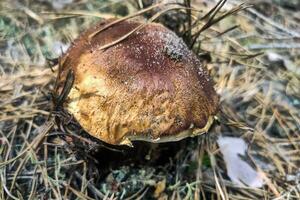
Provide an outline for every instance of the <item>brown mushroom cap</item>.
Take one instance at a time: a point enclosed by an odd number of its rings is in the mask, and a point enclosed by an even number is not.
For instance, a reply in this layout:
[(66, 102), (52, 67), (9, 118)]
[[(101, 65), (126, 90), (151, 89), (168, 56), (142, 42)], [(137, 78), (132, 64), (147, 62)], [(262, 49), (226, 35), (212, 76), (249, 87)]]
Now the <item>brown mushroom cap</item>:
[(66, 108), (89, 134), (105, 142), (112, 144), (129, 144), (133, 140), (140, 140), (156, 142), (176, 141), (186, 137), (200, 134), (207, 131), (210, 126), (217, 111), (219, 99), (215, 91), (208, 73), (194, 54), (178, 36), (160, 24), (152, 23), (147, 25), (124, 40), (117, 44), (104, 50), (99, 50), (102, 46), (113, 42), (140, 25), (143, 22), (131, 21), (124, 21), (116, 24), (102, 31), (90, 39), (88, 36), (107, 25), (112, 20), (106, 20), (83, 33), (73, 44), (62, 58), (62, 64), (58, 79), (58, 86), (55, 92), (60, 93), (68, 72), (71, 68), (75, 76), (75, 80), (71, 90), (64, 104)]

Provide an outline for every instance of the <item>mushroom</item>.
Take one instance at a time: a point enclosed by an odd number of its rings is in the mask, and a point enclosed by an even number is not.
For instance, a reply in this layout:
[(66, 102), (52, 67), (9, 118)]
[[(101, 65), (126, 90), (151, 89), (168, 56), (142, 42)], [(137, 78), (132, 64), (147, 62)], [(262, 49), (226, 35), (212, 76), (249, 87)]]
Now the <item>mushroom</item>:
[(84, 130), (92, 136), (107, 143), (115, 145), (131, 145), (131, 141), (141, 140), (155, 143), (177, 141), (190, 136), (195, 136), (207, 132), (212, 123), (218, 109), (218, 103), (219, 99), (207, 70), (201, 64), (197, 57), (176, 34), (160, 24), (150, 23), (133, 33), (123, 40), (105, 49), (101, 48), (119, 39), (142, 24), (143, 22), (127, 20), (116, 23), (109, 27), (106, 26), (114, 20), (112, 19), (103, 21), (89, 29), (79, 36), (61, 59), (61, 64), (57, 80), (56, 94), (60, 94), (63, 90), (68, 75), (71, 70), (74, 75), (74, 80), (63, 104), (64, 108), (77, 120)]

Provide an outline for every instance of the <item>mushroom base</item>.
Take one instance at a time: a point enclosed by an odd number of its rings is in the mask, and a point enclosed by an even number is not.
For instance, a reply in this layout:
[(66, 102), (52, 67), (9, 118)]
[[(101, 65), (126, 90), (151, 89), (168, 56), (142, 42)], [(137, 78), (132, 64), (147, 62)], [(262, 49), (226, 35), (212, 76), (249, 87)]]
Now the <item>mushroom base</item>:
[[(166, 164), (172, 159), (176, 159), (176, 155), (180, 153), (185, 153), (181, 150), (187, 150), (195, 148), (193, 146), (197, 146), (199, 137), (192, 137), (194, 136), (198, 136), (207, 131), (212, 125), (214, 117), (210, 117), (205, 127), (200, 129), (192, 128), (181, 132), (176, 139), (167, 137), (163, 137), (158, 140), (140, 141), (138, 137), (130, 138), (134, 148), (124, 145), (123, 146), (117, 145), (110, 145), (92, 136), (82, 129), (82, 128), (74, 118), (71, 124), (70, 119), (59, 118), (58, 124), (62, 123), (60, 127), (64, 127), (67, 132), (64, 137), (67, 144), (66, 148), (73, 154), (74, 153), (78, 159), (83, 159), (90, 163), (88, 164), (96, 165), (99, 169), (100, 175), (104, 178), (111, 170), (124, 165), (150, 165), (157, 166)], [(69, 123), (64, 124), (64, 120)]]

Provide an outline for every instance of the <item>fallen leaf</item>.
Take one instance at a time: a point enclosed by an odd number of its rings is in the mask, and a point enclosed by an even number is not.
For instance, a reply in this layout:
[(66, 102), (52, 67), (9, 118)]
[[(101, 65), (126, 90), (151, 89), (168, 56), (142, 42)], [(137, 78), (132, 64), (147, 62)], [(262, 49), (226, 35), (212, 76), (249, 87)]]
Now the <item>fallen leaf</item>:
[(158, 182), (157, 184), (156, 182), (156, 187), (154, 193), (154, 197), (157, 198), (158, 198), (165, 189), (166, 185), (166, 181), (164, 178), (163, 180)]
[(218, 144), (222, 153), (226, 164), (227, 172), (228, 175), (232, 182), (239, 185), (239, 186), (243, 186), (247, 185), (247, 186), (255, 188), (259, 188), (263, 186), (264, 185), (262, 176), (255, 170), (246, 162), (242, 160), (240, 156), (245, 156), (246, 154), (247, 145), (244, 140), (240, 138), (228, 137), (219, 137), (217, 141)]

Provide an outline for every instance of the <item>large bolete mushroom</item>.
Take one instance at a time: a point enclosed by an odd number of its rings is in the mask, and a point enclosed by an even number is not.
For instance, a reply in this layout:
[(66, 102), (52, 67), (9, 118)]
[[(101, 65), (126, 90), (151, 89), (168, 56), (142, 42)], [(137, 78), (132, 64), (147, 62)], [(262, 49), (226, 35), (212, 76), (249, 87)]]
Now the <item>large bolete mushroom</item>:
[[(131, 145), (131, 141), (138, 140), (153, 142), (162, 142), (177, 141), (186, 137), (198, 135), (202, 133), (207, 132), (212, 123), (218, 107), (218, 98), (207, 70), (201, 64), (197, 57), (176, 34), (159, 24), (152, 22), (120, 42), (102, 50), (103, 46), (115, 41), (139, 26), (143, 22), (131, 21), (123, 21), (104, 29), (112, 20), (105, 20), (82, 34), (73, 44), (61, 59), (61, 66), (58, 76), (58, 84), (55, 92), (60, 95), (69, 70), (74, 73), (74, 83), (63, 105), (68, 112), (72, 114), (87, 133), (107, 143), (118, 145), (124, 144)], [(97, 30), (103, 30), (96, 34)]]

